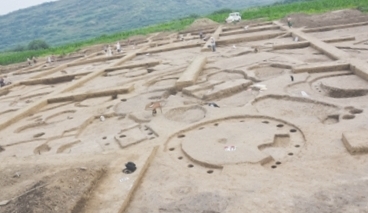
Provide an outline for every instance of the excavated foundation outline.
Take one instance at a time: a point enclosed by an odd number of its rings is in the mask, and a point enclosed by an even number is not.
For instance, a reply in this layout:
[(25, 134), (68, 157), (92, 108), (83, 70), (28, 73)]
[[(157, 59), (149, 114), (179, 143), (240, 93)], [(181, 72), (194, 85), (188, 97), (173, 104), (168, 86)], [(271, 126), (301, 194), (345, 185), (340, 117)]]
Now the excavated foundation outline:
[[(71, 104), (75, 107), (82, 107), (77, 110), (65, 110), (49, 116), (43, 121), (19, 127), (16, 131), (18, 133), (34, 127), (39, 127), (47, 125), (46, 121), (63, 113), (73, 113), (90, 105), (81, 105), (82, 101), (98, 97), (104, 97), (122, 95), (126, 99), (153, 92), (175, 90), (171, 88), (165, 88), (147, 92), (142, 92), (138, 95), (129, 94), (137, 81), (150, 79), (143, 84), (146, 89), (160, 81), (171, 79), (178, 80), (177, 75), (183, 72), (187, 66), (155, 71), (146, 75), (133, 77), (123, 83), (130, 86), (111, 88), (101, 91), (73, 93), (74, 89), (82, 87), (86, 83), (107, 73), (122, 69), (132, 69), (134, 65), (121, 66), (121, 64), (139, 55), (149, 54), (187, 48), (207, 50), (205, 42), (184, 44), (174, 40), (164, 41), (165, 37), (159, 38), (146, 38), (142, 41), (136, 42), (148, 45), (132, 53), (121, 54), (113, 57), (99, 57), (101, 53), (95, 53), (56, 67), (39, 67), (22, 69), (17, 75), (29, 74), (34, 73), (29, 79), (13, 83), (0, 89), (3, 100), (15, 97), (6, 97), (11, 90), (26, 85), (35, 85), (75, 81), (61, 88), (55, 87), (53, 91), (46, 93), (31, 94), (21, 98), (21, 100), (41, 96), (46, 96), (24, 108), (7, 110), (1, 113), (14, 112), (6, 121), (0, 123), (0, 129), (4, 129), (23, 118), (37, 121), (38, 117), (29, 118), (30, 114), (37, 112), (45, 112), (58, 109)], [(249, 36), (240, 26), (233, 27), (213, 26), (207, 29), (206, 33), (210, 33), (217, 38), (219, 46), (248, 41), (255, 41), (273, 38), (290, 37), (298, 36), (302, 42), (284, 44), (279, 46), (275, 45), (272, 49), (284, 48), (288, 49), (306, 47), (310, 47), (331, 58), (333, 63), (348, 57), (341, 66), (348, 66), (347, 71), (343, 69), (343, 73), (329, 75), (330, 69), (325, 69), (324, 64), (316, 67), (326, 73), (325, 76), (312, 78), (308, 76), (305, 80), (286, 85), (284, 91), (296, 85), (307, 84), (311, 89), (314, 82), (324, 78), (354, 74), (368, 81), (368, 73), (363, 62), (358, 59), (352, 59), (344, 52), (328, 44), (334, 42), (355, 40), (355, 37), (316, 39), (305, 33), (312, 32), (319, 32), (332, 29), (341, 29), (350, 27), (367, 25), (368, 22), (311, 29), (289, 29), (277, 22), (265, 22), (261, 24), (250, 25), (249, 32), (264, 31), (262, 34)], [(163, 137), (165, 141), (161, 144), (164, 153), (170, 152), (169, 144), (174, 138), (205, 125), (231, 120), (246, 119), (267, 119), (288, 125), (301, 134), (305, 146), (309, 146), (302, 129), (286, 120), (270, 116), (248, 114), (250, 115), (235, 115), (204, 121), (197, 121), (193, 124), (186, 125), (168, 136)], [(100, 115), (92, 115), (83, 122), (78, 128), (66, 129), (61, 135), (48, 138), (42, 138), (42, 132), (35, 132), (33, 139), (0, 146), (0, 152), (4, 151), (4, 147), (9, 147), (24, 143), (44, 142), (33, 151), (42, 154), (42, 150), (50, 148), (47, 144), (53, 140), (68, 137), (74, 138), (71, 142), (64, 144), (57, 149), (56, 153), (62, 153), (69, 148), (81, 142), (78, 138), (91, 123), (98, 119)], [(353, 119), (357, 114), (361, 114), (364, 110), (353, 107), (342, 107), (338, 105), (313, 99), (283, 95), (267, 94), (253, 99), (251, 103), (257, 110), (256, 103), (269, 98), (280, 99), (302, 103), (311, 103), (330, 107), (341, 110), (345, 109), (345, 114), (328, 115), (326, 119)], [(120, 59), (112, 64), (106, 64), (107, 68), (64, 76), (52, 77), (51, 75), (66, 68), (85, 64), (105, 61)], [(156, 146), (149, 157), (139, 175), (138, 180), (133, 183), (127, 197), (121, 204), (120, 212), (124, 211), (128, 206), (133, 194), (141, 182), (149, 163), (156, 154), (158, 146)], [(134, 121), (138, 124), (123, 130), (127, 131), (135, 128), (146, 128), (158, 138), (160, 133), (154, 131), (152, 126), (133, 117), (132, 113), (127, 113), (123, 117)], [(270, 62), (264, 63), (260, 62), (255, 65), (250, 65), (246, 67), (249, 71), (253, 67), (265, 65), (283, 69), (294, 69), (293, 65), (281, 62)], [(204, 82), (211, 76), (223, 72), (240, 74), (253, 83), (262, 81), (247, 75), (245, 72), (236, 70), (220, 70), (207, 75)], [(218, 169), (223, 169), (223, 166), (207, 164), (192, 158), (181, 148), (184, 155), (193, 162), (207, 168)], [(273, 142), (258, 146), (259, 151), (276, 144), (276, 137), (290, 138), (290, 134), (275, 134)], [(197, 38), (195, 34), (199, 30), (187, 31), (192, 34), (186, 36), (185, 40), (192, 41)], [(156, 66), (162, 62), (153, 61), (153, 62), (140, 63), (143, 67)], [(116, 118), (121, 115), (114, 113), (101, 113), (106, 118)], [(123, 147), (118, 141), (121, 150), (136, 144), (134, 143)], [(268, 159), (260, 165), (268, 164), (274, 159)], [(277, 32), (265, 33), (269, 29), (277, 29)], [(112, 109), (111, 106), (117, 106), (115, 102), (111, 102), (111, 105), (106, 109)], [(103, 175), (100, 175), (95, 182), (99, 182)], [(55, 106), (47, 107), (54, 103), (61, 103)], [(208, 53), (198, 53), (198, 57)], [(197, 85), (202, 82), (197, 81), (192, 85)], [(82, 209), (79, 204), (74, 209)], [(236, 34), (240, 37), (228, 37)], [(82, 202), (86, 200), (79, 200), (78, 203)], [(202, 107), (207, 114), (206, 108)], [(200, 71), (205, 71), (208, 67)], [(176, 109), (172, 106), (171, 110)], [(240, 34), (244, 34), (241, 38)]]
[[(195, 130), (202, 126), (210, 124), (215, 123), (231, 120), (252, 119), (267, 119), (283, 123), (292, 127), (301, 134), (303, 141), (306, 142), (306, 140), (305, 136), (303, 132), (300, 128), (293, 124), (285, 120), (279, 119), (274, 117), (258, 115), (241, 115), (237, 116), (231, 116), (223, 118), (218, 118), (213, 120), (202, 122), (199, 123), (183, 129), (169, 136), (165, 143), (164, 144), (163, 151), (166, 152), (170, 151), (169, 145), (170, 141), (177, 137), (181, 137), (181, 135), (185, 135), (186, 132), (191, 132), (189, 131)], [(202, 162), (195, 159), (194, 159), (182, 149), (181, 150), (185, 156), (193, 162), (206, 168), (221, 169), (223, 169), (223, 166), (220, 166)], [(272, 157), (270, 156), (263, 162), (261, 162), (261, 165), (268, 163), (272, 161)], [(268, 145), (271, 145), (276, 142), (274, 141)], [(305, 146), (307, 146), (307, 143), (305, 143)], [(179, 145), (182, 146), (182, 144)]]

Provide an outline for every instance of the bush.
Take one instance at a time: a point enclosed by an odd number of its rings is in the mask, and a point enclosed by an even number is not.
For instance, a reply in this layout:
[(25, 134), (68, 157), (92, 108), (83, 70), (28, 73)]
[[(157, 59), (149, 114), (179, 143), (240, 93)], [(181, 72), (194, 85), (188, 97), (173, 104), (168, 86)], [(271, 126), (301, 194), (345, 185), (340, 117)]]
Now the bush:
[(17, 45), (16, 47), (11, 50), (12, 51), (17, 52), (26, 51), (27, 49), (27, 47), (22, 45)]
[(216, 15), (226, 13), (226, 14), (231, 13), (234, 11), (231, 9), (226, 8), (222, 9), (215, 11), (209, 15)]
[(357, 9), (358, 10), (362, 12), (368, 12), (368, 6), (366, 5), (362, 5), (364, 6), (358, 6)]
[(31, 41), (28, 45), (28, 50), (34, 50), (49, 49), (50, 47), (45, 41), (41, 40), (35, 40)]
[(195, 19), (200, 18), (200, 15), (196, 14), (191, 14), (187, 17), (185, 18), (190, 18)]

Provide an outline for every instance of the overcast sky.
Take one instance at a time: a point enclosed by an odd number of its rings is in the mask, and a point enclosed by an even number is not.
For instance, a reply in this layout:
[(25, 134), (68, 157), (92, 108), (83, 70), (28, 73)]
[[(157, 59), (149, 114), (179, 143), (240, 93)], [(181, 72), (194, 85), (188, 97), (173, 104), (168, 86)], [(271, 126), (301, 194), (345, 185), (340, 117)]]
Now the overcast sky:
[(21, 9), (23, 9), (32, 6), (41, 4), (45, 2), (57, 1), (55, 0), (1, 0), (0, 5), (0, 15), (4, 15), (11, 12)]

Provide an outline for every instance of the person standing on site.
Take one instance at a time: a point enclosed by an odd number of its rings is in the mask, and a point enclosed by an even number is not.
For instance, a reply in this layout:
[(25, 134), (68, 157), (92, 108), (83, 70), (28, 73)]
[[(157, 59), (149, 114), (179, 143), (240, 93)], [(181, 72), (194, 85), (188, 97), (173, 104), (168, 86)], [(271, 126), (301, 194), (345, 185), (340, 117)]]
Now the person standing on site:
[(289, 17), (288, 16), (287, 21), (289, 28), (292, 28), (291, 18)]
[(116, 45), (116, 49), (118, 53), (119, 52), (120, 54), (121, 50), (121, 46), (119, 40)]
[(9, 85), (12, 83), (10, 82), (5, 82), (3, 78), (4, 77), (0, 77), (0, 87), (4, 87), (4, 86)]
[(203, 37), (203, 33), (204, 32), (200, 31), (199, 36), (199, 37), (202, 41)]
[(35, 65), (37, 63), (36, 59), (33, 55), (32, 59)]
[(211, 37), (211, 47), (213, 52), (217, 51), (216, 50), (216, 43), (214, 37)]
[(107, 52), (107, 56), (112, 56), (112, 50), (110, 45), (108, 45)]
[(28, 65), (31, 66), (32, 64), (31, 60), (28, 58), (27, 59)]
[(1, 76), (0, 78), (0, 87), (2, 87), (6, 85), (3, 78)]

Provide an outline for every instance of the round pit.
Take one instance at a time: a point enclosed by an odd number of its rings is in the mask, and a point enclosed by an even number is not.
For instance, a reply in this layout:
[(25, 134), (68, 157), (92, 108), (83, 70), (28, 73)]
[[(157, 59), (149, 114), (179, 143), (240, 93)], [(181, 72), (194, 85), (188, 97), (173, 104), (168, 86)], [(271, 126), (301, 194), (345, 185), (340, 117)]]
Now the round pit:
[(351, 109), (349, 112), (352, 114), (361, 114), (363, 111), (364, 110), (358, 109)]
[(46, 134), (42, 132), (43, 133), (38, 133), (33, 136), (34, 138), (38, 138)]
[(346, 120), (350, 120), (355, 118), (355, 115), (351, 115), (347, 114), (345, 115), (344, 116), (343, 114), (342, 119)]
[(206, 114), (206, 110), (203, 107), (199, 106), (192, 106), (188, 107), (181, 107), (172, 109), (165, 113), (165, 117), (169, 120), (181, 122), (186, 123), (191, 123), (196, 122), (203, 119), (204, 118)]

